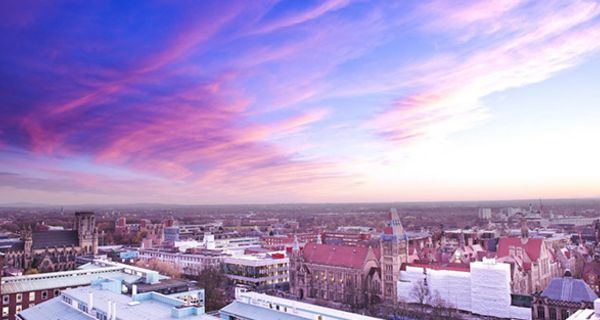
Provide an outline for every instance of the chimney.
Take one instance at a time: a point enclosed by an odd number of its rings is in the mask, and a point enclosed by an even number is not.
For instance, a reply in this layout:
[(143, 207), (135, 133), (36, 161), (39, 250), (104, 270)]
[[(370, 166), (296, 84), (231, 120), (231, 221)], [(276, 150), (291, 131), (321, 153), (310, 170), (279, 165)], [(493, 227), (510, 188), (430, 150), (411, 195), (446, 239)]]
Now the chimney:
[(113, 317), (111, 317), (112, 312), (111, 311), (112, 303), (109, 299), (108, 303), (107, 314), (107, 318), (105, 319), (109, 320)]
[(91, 291), (89, 294), (88, 308), (88, 312), (91, 314), (92, 313), (93, 305), (93, 294)]
[(132, 298), (134, 298), (137, 294), (137, 285), (134, 284), (132, 287)]

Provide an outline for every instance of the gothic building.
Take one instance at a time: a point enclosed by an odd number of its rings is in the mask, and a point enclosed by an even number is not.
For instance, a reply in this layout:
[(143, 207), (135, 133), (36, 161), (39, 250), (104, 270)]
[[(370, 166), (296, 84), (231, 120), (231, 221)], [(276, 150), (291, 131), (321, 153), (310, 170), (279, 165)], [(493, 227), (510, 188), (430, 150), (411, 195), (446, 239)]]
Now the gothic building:
[(49, 272), (70, 270), (75, 268), (75, 261), (78, 256), (97, 254), (98, 240), (98, 234), (95, 225), (95, 216), (93, 212), (76, 212), (73, 228), (72, 230), (32, 231), (30, 227), (21, 231), (21, 241), (5, 252), (4, 262), (4, 266), (22, 269), (26, 271), (32, 269), (36, 269), (40, 272)]
[(526, 220), (522, 220), (521, 237), (504, 237), (500, 238), (497, 251), (497, 261), (511, 264), (511, 277), (512, 293), (521, 294), (531, 294), (543, 290), (548, 284), (552, 278), (560, 276), (562, 269), (557, 259), (553, 248), (546, 243), (543, 238), (533, 238), (529, 237), (529, 231)]
[(301, 249), (297, 239), (295, 239), (290, 258), (290, 281), (291, 293), (301, 300), (330, 301), (358, 307), (381, 302), (395, 303), (397, 299), (396, 285), (402, 264), (408, 261), (408, 237), (403, 228), (396, 210), (392, 209), (389, 214), (389, 219), (380, 239), (379, 247), (358, 245), (350, 246), (315, 243), (308, 243)]
[(400, 270), (402, 263), (408, 262), (408, 237), (401, 223), (396, 209), (391, 209), (389, 213), (389, 218), (388, 225), (384, 229), (380, 239), (382, 281), (381, 286), (382, 297), (385, 302), (394, 304), (397, 300), (397, 282), (399, 279)]

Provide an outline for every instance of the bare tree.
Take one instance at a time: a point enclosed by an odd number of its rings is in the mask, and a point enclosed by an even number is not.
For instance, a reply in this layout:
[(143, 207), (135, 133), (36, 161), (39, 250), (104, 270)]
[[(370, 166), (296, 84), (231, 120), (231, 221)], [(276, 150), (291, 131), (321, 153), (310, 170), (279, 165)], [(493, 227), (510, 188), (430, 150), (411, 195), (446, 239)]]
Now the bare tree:
[(424, 280), (422, 280), (415, 283), (415, 284), (411, 290), (410, 295), (421, 307), (423, 311), (425, 307), (425, 304), (429, 302), (428, 301), (430, 297), (430, 291), (427, 285)]

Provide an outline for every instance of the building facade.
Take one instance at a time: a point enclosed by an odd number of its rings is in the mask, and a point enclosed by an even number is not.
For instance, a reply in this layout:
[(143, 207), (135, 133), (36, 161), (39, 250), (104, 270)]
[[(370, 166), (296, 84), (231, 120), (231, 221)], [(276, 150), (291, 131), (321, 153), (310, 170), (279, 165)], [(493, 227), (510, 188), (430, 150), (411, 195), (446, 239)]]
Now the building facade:
[(35, 269), (39, 272), (49, 272), (71, 270), (75, 268), (75, 261), (78, 256), (89, 255), (96, 255), (98, 250), (98, 233), (95, 226), (96, 222), (94, 213), (90, 212), (76, 212), (73, 226), (73, 230), (32, 231), (30, 227), (21, 231), (21, 241), (11, 248), (5, 251), (4, 264), (5, 266), (27, 270)]
[(289, 289), (289, 258), (285, 256), (285, 253), (275, 253), (235, 256), (236, 257), (225, 257), (223, 263), (223, 270), (225, 275), (236, 284), (249, 286), (255, 291), (263, 291), (271, 289), (276, 289), (285, 290)]
[(395, 209), (391, 209), (389, 213), (389, 219), (388, 224), (384, 229), (380, 239), (380, 255), (381, 275), (382, 279), (381, 284), (381, 291), (383, 300), (387, 303), (395, 303), (397, 300), (397, 283), (399, 279), (400, 268), (402, 264), (408, 262), (408, 237), (400, 221), (398, 213)]

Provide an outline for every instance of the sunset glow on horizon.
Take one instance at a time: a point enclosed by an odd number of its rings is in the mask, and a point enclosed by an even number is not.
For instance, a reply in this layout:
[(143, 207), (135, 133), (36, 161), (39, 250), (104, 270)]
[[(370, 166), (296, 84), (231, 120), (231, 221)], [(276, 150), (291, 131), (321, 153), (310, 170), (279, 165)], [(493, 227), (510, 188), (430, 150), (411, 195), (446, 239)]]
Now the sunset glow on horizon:
[(600, 197), (600, 2), (592, 0), (558, 1), (467, 1), (460, 4), (446, 1), (329, 1), (97, 1), (3, 1), (0, 7), (0, 203), (28, 202), (53, 204), (174, 203), (180, 204), (321, 202), (428, 201)]

